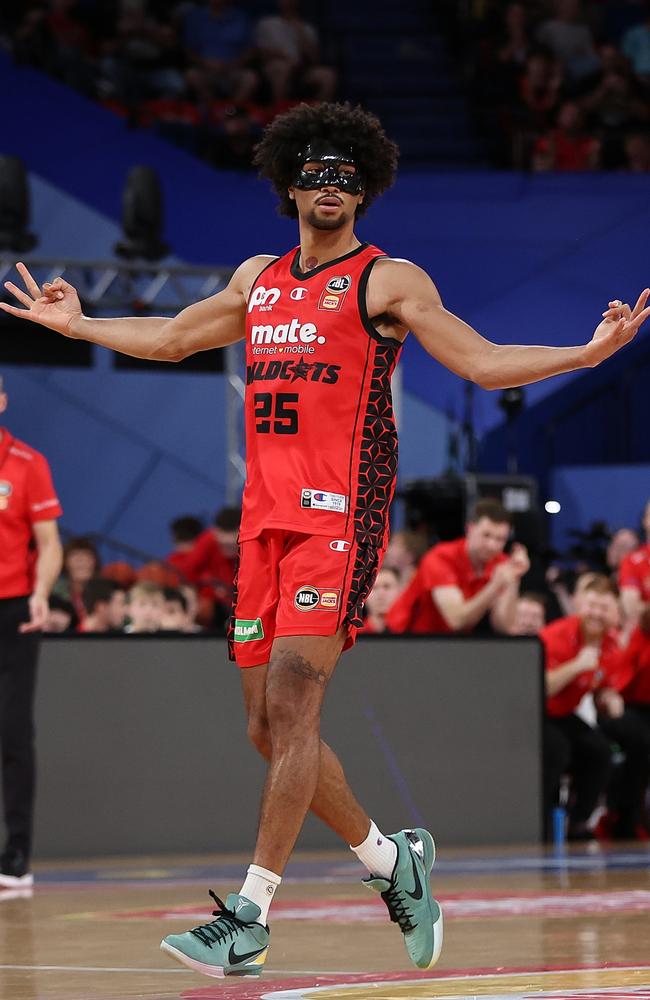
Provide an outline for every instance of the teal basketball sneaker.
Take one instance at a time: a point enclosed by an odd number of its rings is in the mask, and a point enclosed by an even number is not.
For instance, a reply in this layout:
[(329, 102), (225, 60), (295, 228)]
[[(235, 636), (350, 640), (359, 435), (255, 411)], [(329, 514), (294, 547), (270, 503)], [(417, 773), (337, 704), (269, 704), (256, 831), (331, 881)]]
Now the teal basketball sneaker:
[(269, 929), (257, 921), (262, 912), (257, 904), (236, 893), (229, 894), (225, 903), (210, 889), (210, 894), (219, 908), (212, 913), (216, 920), (182, 934), (166, 936), (161, 943), (161, 950), (177, 961), (202, 974), (213, 977), (254, 975), (259, 976), (263, 971), (269, 943)]
[(434, 966), (440, 955), (443, 939), (443, 917), (440, 905), (432, 896), (429, 878), (435, 857), (435, 846), (431, 833), (421, 828), (403, 830), (389, 837), (397, 845), (397, 856), (391, 879), (371, 877), (362, 881), (373, 891), (379, 892), (387, 907), (392, 921), (398, 924), (404, 936), (405, 945), (410, 958), (418, 968), (428, 969)]

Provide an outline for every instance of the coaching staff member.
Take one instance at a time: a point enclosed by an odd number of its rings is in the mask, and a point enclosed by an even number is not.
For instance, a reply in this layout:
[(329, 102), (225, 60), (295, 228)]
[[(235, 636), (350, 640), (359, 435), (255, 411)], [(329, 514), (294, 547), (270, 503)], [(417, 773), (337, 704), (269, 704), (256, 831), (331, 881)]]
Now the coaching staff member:
[[(0, 888), (30, 886), (34, 881), (30, 870), (35, 782), (35, 760), (33, 714), (39, 635), (48, 613), (48, 596), (62, 566), (62, 551), (56, 520), (62, 513), (53, 485), (47, 461), (41, 454), (17, 439), (5, 427), (0, 427), (0, 742), (4, 815), (8, 841), (0, 858)], [(7, 409), (8, 400), (0, 376), (0, 415)]]

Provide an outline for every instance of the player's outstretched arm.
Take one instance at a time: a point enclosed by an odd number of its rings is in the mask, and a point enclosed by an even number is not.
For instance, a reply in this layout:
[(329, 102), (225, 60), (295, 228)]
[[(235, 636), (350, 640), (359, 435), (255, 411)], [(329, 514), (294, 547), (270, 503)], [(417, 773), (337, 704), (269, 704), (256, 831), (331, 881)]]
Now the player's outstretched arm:
[(245, 261), (235, 272), (224, 290), (183, 310), (174, 318), (158, 317), (137, 317), (94, 319), (83, 315), (76, 289), (60, 277), (40, 287), (24, 264), (16, 265), (24, 284), (24, 289), (9, 280), (4, 285), (20, 303), (21, 307), (0, 302), (0, 308), (17, 318), (30, 320), (69, 338), (85, 340), (131, 356), (152, 360), (177, 361), (199, 351), (231, 344), (244, 338), (248, 294), (253, 283), (270, 258), (260, 256)]
[(427, 352), (455, 373), (488, 389), (496, 389), (529, 384), (551, 376), (583, 368), (595, 367), (633, 339), (642, 323), (650, 316), (650, 308), (646, 307), (650, 294), (650, 288), (642, 292), (634, 308), (620, 302), (610, 302), (589, 344), (573, 347), (551, 347), (495, 344), (483, 337), (470, 326), (444, 308), (437, 289), (427, 274), (417, 266), (406, 261), (387, 260), (374, 269), (368, 291), (368, 309), (370, 315), (389, 315), (404, 327), (411, 330)]

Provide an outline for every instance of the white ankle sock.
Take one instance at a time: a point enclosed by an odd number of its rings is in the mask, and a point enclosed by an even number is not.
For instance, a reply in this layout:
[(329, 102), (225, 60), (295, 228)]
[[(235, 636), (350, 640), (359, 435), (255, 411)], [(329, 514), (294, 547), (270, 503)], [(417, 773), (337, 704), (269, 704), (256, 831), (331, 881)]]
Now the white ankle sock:
[(391, 879), (397, 855), (397, 848), (394, 842), (382, 834), (372, 820), (367, 838), (357, 847), (350, 845), (351, 849), (367, 869), (371, 875)]
[(261, 910), (260, 923), (266, 926), (269, 909), (276, 890), (282, 880), (280, 876), (266, 869), (252, 864), (248, 868), (245, 881), (240, 891), (240, 895), (257, 904)]

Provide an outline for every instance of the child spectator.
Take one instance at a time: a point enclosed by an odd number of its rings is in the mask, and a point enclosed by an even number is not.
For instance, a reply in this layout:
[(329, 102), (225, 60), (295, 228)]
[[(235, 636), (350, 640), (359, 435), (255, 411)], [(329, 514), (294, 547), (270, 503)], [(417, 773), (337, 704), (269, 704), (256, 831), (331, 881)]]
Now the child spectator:
[(163, 590), (155, 584), (149, 581), (142, 581), (134, 585), (129, 593), (128, 615), (129, 623), (124, 630), (128, 634), (147, 633), (159, 632), (164, 611), (165, 601)]
[(101, 566), (99, 555), (94, 543), (88, 537), (74, 537), (69, 540), (64, 547), (64, 559), (62, 573), (54, 588), (53, 593), (69, 601), (73, 606), (78, 619), (82, 621), (86, 614), (82, 599), (82, 590), (86, 583), (93, 577), (98, 576)]
[(190, 623), (188, 615), (188, 606), (186, 598), (180, 589), (172, 588), (165, 588), (164, 593), (164, 608), (160, 623), (160, 629), (163, 631), (188, 632)]
[(85, 585), (82, 592), (82, 599), (86, 615), (79, 628), (79, 632), (86, 633), (100, 633), (112, 631), (122, 631), (124, 627), (127, 609), (125, 590), (113, 581), (99, 577), (90, 579)]
[(537, 636), (545, 626), (546, 612), (546, 601), (543, 595), (531, 592), (523, 592), (517, 601), (513, 625), (510, 634), (514, 636)]

